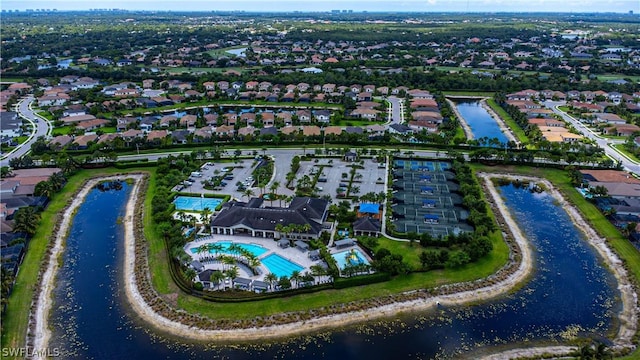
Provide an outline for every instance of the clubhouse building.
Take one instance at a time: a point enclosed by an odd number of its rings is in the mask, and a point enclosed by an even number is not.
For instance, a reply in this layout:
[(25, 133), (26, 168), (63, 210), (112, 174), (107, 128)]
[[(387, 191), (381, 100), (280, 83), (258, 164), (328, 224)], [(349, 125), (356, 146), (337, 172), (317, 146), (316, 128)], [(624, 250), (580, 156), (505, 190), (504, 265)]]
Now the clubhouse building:
[(263, 200), (259, 198), (253, 198), (248, 202), (233, 201), (225, 204), (221, 211), (211, 222), (212, 234), (233, 235), (244, 235), (254, 237), (270, 238), (279, 239), (285, 237), (289, 239), (309, 240), (318, 238), (323, 230), (331, 225), (324, 225), (328, 212), (329, 204), (328, 200), (306, 197), (295, 197), (287, 208), (275, 207), (263, 207)]

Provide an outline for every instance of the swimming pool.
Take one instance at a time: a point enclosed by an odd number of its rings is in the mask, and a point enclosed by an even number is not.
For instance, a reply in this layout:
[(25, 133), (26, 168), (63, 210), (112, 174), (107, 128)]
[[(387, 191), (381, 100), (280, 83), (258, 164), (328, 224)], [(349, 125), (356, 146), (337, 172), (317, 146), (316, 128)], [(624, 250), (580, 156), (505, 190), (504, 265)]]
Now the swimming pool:
[(279, 277), (285, 276), (289, 276), (295, 271), (302, 271), (304, 268), (301, 266), (292, 262), (277, 254), (274, 253), (267, 256), (260, 261), (266, 266), (269, 271)]
[(350, 250), (332, 254), (332, 256), (336, 261), (340, 269), (344, 269), (348, 262), (350, 265), (369, 264), (369, 263), (365, 256), (357, 249), (352, 249), (354, 250)]
[[(268, 251), (267, 249), (259, 245), (255, 244), (236, 243), (239, 247), (251, 252), (254, 256), (258, 257), (262, 255)], [(229, 246), (233, 243), (230, 241), (220, 241), (213, 243), (219, 245), (223, 248), (220, 250), (210, 250), (209, 253), (225, 253), (230, 254), (235, 253), (228, 250)], [(198, 248), (197, 247), (191, 248), (191, 252), (194, 254), (198, 252)]]
[(208, 208), (212, 211), (216, 209), (216, 208), (222, 201), (221, 199), (215, 198), (190, 197), (186, 196), (177, 196), (173, 202), (175, 205), (177, 210), (190, 210), (201, 211), (205, 209), (203, 208)]

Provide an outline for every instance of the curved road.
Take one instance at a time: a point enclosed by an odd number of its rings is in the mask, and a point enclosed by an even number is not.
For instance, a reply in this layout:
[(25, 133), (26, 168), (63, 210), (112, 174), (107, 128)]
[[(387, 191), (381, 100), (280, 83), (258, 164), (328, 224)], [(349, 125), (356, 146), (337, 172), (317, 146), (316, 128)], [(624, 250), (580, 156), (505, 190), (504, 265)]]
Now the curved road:
[(20, 157), (28, 153), (31, 149), (31, 145), (41, 136), (47, 138), (51, 136), (52, 127), (48, 120), (37, 114), (32, 110), (32, 105), (35, 100), (32, 94), (19, 101), (16, 107), (19, 116), (31, 124), (32, 131), (28, 139), (10, 152), (2, 156), (0, 162), (0, 166), (8, 166), (11, 159)]
[(603, 148), (607, 156), (616, 161), (620, 161), (624, 169), (633, 173), (640, 175), (640, 164), (630, 159), (615, 149), (611, 145), (620, 142), (610, 139), (604, 138), (594, 132), (578, 120), (559, 109), (558, 106), (565, 105), (565, 102), (544, 101), (544, 105), (552, 110), (556, 114), (562, 117), (567, 122), (571, 124), (586, 137), (594, 141), (599, 147)]

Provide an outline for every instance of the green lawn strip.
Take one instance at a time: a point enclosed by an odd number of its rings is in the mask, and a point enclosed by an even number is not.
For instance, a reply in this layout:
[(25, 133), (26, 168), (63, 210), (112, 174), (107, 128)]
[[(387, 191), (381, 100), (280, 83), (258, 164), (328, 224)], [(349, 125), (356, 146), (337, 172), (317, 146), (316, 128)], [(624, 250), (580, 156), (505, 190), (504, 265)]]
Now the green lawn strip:
[[(168, 266), (168, 256), (165, 245), (161, 237), (157, 232), (156, 228), (151, 216), (151, 211), (148, 210), (144, 212), (144, 232), (145, 236), (148, 241), (148, 255), (149, 267), (151, 275), (152, 284), (157, 291), (161, 294), (168, 294), (177, 291), (177, 287), (171, 279)], [(155, 191), (156, 182), (155, 175), (155, 168), (152, 168), (151, 174), (145, 199), (145, 209), (151, 209), (151, 204)]]
[(117, 174), (124, 171), (117, 169), (99, 169), (101, 170), (82, 171), (70, 178), (63, 191), (53, 196), (46, 210), (42, 213), (40, 225), (30, 243), (15, 283), (12, 294), (10, 295), (7, 310), (3, 317), (2, 347), (20, 347), (24, 345), (26, 335), (28, 318), (34, 293), (35, 286), (42, 261), (49, 241), (53, 241), (53, 231), (55, 227), (58, 213), (62, 211), (75, 193), (85, 180), (96, 176)]
[(116, 133), (117, 131), (116, 127), (103, 127), (97, 130), (104, 132), (102, 133)]
[(53, 136), (61, 135), (65, 135), (69, 134), (70, 131), (76, 127), (74, 126), (60, 126), (62, 127), (57, 127), (53, 128), (52, 133)]
[(613, 147), (615, 147), (616, 150), (622, 153), (634, 161), (639, 162), (640, 162), (640, 159), (633, 154), (628, 151), (625, 147), (624, 144), (614, 144)]
[(523, 129), (519, 126), (507, 112), (500, 106), (496, 103), (494, 99), (488, 99), (487, 103), (500, 117), (511, 130), (521, 144), (527, 144), (527, 148), (530, 148), (529, 140)]

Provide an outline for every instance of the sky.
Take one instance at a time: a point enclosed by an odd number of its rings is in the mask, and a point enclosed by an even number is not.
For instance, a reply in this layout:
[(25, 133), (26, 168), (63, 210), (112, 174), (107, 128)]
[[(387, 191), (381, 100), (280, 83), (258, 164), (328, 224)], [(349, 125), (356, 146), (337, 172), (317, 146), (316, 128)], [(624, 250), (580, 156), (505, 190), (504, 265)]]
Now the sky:
[(631, 10), (636, 14), (640, 13), (640, 0), (272, 0), (169, 0), (88, 0), (0, 0), (0, 10), (48, 9), (67, 10), (87, 10), (93, 8), (114, 8), (132, 10), (219, 11), (241, 10), (250, 11), (320, 11), (341, 10), (368, 11), (437, 12), (617, 12), (626, 13)]

